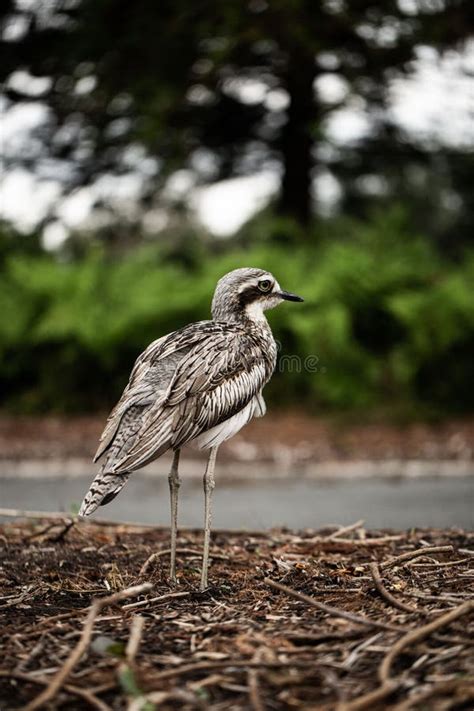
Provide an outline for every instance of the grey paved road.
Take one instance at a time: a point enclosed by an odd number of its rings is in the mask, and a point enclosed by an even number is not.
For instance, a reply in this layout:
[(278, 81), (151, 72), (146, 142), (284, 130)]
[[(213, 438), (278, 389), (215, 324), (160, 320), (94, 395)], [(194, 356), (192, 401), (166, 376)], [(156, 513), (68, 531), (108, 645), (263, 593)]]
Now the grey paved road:
[[(348, 524), (363, 517), (367, 527), (385, 527), (402, 528), (431, 526), (438, 527), (458, 526), (469, 529), (474, 528), (474, 478), (452, 478), (388, 481), (369, 480), (328, 482), (279, 480), (240, 484), (219, 483), (218, 478), (214, 498), (214, 511), (213, 524), (215, 528), (264, 528), (283, 525), (293, 528), (316, 528), (332, 523)], [(24, 509), (70, 511), (73, 504), (78, 504), (87, 488), (89, 480), (81, 477), (74, 479), (0, 479), (0, 506)], [(110, 519), (162, 524), (169, 523), (167, 479), (156, 479), (135, 474), (116, 500), (100, 511), (100, 516)], [(180, 524), (190, 526), (201, 526), (203, 514), (203, 500), (201, 486), (195, 481), (183, 481), (180, 493)]]

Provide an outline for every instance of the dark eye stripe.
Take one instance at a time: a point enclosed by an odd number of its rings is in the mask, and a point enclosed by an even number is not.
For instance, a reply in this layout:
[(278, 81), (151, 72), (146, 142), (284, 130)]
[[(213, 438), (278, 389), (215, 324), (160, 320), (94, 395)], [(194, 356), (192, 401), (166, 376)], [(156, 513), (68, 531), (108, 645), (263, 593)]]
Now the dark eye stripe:
[(265, 292), (263, 292), (256, 286), (250, 286), (245, 289), (239, 295), (239, 301), (242, 307), (244, 307), (249, 304), (259, 299), (263, 296)]

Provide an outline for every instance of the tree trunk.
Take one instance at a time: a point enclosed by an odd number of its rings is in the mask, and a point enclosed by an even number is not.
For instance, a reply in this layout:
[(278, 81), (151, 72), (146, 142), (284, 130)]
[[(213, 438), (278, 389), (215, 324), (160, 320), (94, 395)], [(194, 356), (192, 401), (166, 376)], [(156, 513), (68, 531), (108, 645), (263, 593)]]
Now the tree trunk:
[(290, 53), (285, 80), (290, 99), (287, 122), (283, 129), (281, 140), (281, 148), (283, 163), (283, 176), (278, 208), (279, 214), (292, 217), (305, 226), (311, 219), (311, 188), (313, 161), (312, 152), (313, 142), (312, 133), (316, 116), (316, 110), (313, 92), (313, 83), (316, 74), (313, 55), (294, 51)]

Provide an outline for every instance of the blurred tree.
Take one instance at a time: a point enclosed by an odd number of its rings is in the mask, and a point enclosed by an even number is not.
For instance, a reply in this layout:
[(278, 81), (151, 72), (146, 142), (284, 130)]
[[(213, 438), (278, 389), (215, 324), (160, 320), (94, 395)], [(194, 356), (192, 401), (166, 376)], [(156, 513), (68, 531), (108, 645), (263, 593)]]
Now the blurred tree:
[[(290, 0), (160, 0), (52, 0), (48, 3), (7, 0), (0, 11), (6, 41), (0, 70), (9, 102), (36, 101), (48, 105), (48, 118), (37, 137), (45, 148), (24, 153), (22, 160), (46, 174), (60, 176), (68, 188), (90, 182), (110, 173), (142, 175), (142, 199), (151, 203), (171, 172), (189, 167), (198, 181), (205, 183), (232, 176), (250, 174), (267, 166), (281, 171), (281, 189), (277, 205), (278, 212), (306, 225), (313, 213), (313, 180), (329, 171), (341, 181), (344, 208), (359, 215), (369, 204), (395, 196), (412, 200), (414, 214), (440, 232), (440, 190), (467, 197), (473, 156), (460, 160), (455, 150), (441, 152), (434, 146), (418, 145), (386, 120), (389, 80), (410, 71), (419, 45), (433, 46), (440, 52), (460, 44), (474, 25), (473, 0)], [(347, 150), (333, 145), (327, 134), (328, 118), (344, 106), (357, 106), (371, 117), (371, 134)], [(320, 84), (329, 77), (338, 82), (337, 98), (326, 96)], [(447, 227), (454, 228), (467, 217), (460, 208)], [(33, 87), (22, 72), (45, 80)], [(437, 158), (436, 181), (425, 186)], [(421, 182), (426, 182), (418, 200), (413, 185)]]

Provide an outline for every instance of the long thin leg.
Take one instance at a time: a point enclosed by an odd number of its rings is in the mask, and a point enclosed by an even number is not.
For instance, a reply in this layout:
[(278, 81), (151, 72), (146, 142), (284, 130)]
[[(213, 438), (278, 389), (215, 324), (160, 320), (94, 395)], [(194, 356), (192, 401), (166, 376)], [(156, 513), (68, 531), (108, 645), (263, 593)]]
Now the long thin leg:
[(171, 520), (171, 546), (170, 569), (170, 579), (172, 583), (176, 583), (176, 555), (177, 533), (178, 498), (178, 493), (180, 485), (180, 481), (178, 471), (179, 458), (180, 454), (180, 450), (178, 448), (174, 453), (172, 465), (168, 478), (169, 482), (170, 496)]
[(204, 539), (204, 543), (201, 580), (200, 590), (203, 591), (208, 587), (208, 573), (209, 551), (212, 513), (211, 510), (211, 503), (212, 493), (215, 486), (214, 473), (215, 464), (218, 446), (210, 448), (210, 453), (203, 480), (205, 500), (205, 516)]

